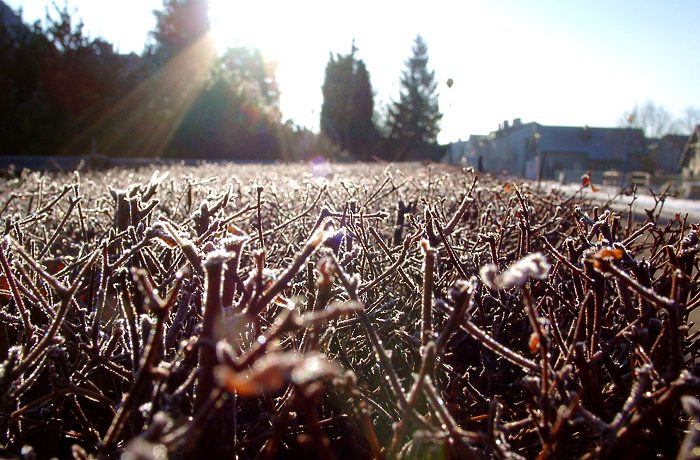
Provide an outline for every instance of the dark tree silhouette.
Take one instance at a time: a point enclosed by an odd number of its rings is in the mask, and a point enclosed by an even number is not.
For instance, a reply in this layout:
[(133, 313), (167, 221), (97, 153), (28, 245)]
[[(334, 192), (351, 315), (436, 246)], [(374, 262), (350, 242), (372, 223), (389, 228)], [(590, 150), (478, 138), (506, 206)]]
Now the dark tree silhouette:
[(363, 61), (356, 57), (357, 49), (353, 43), (350, 54), (344, 55), (338, 54), (330, 55), (325, 72), (325, 77), (322, 89), (323, 97), (323, 102), (321, 110), (321, 132), (328, 137), (343, 150), (347, 150), (357, 158), (365, 160), (369, 158), (372, 144), (376, 141), (378, 134), (373, 118), (374, 110), (373, 95), (369, 74)]
[(54, 46), (45, 65), (52, 70), (43, 75), (43, 84), (51, 101), (59, 106), (66, 116), (72, 120), (72, 130), (76, 131), (84, 128), (85, 123), (102, 111), (136, 83), (135, 71), (138, 67), (138, 58), (134, 55), (120, 55), (114, 52), (112, 44), (100, 38), (92, 39), (86, 36), (83, 31), (84, 25), (82, 21), (75, 23), (66, 6), (57, 10), (57, 19), (47, 18), (47, 26), (45, 35)]
[(31, 28), (24, 26), (6, 26), (4, 21), (0, 26), (0, 112), (0, 154), (29, 154), (45, 153), (44, 149), (54, 140), (62, 137), (64, 120), (58, 108), (50, 103), (42, 81), (47, 62), (53, 51), (53, 46), (43, 34), (38, 24)]
[(274, 160), (283, 155), (277, 138), (280, 128), (279, 95), (274, 75), (274, 68), (265, 62), (259, 50), (241, 47), (229, 49), (212, 67), (212, 73), (206, 86), (194, 100), (177, 130), (167, 150), (168, 155), (179, 157), (203, 156), (208, 158), (250, 160)]
[(154, 41), (149, 51), (159, 65), (170, 59), (177, 53), (190, 45), (202, 37), (210, 30), (210, 23), (208, 15), (208, 0), (164, 0), (163, 9), (154, 11), (156, 18), (156, 29), (150, 33)]
[(428, 50), (425, 42), (419, 34), (412, 49), (413, 54), (405, 63), (406, 67), (401, 76), (401, 88), (399, 100), (393, 103), (389, 108), (387, 125), (389, 129), (390, 137), (394, 145), (396, 160), (404, 160), (409, 153), (423, 151), (430, 148), (436, 141), (439, 130), (439, 123), (442, 117), (439, 109), (434, 72), (428, 69)]
[[(44, 27), (38, 22), (29, 28), (18, 19), (11, 28), (0, 26), (0, 80), (3, 89), (0, 96), (0, 154), (47, 154), (58, 153), (96, 117), (134, 84), (133, 71), (139, 67), (132, 62), (139, 57), (118, 55), (113, 50), (112, 45), (101, 39), (91, 39), (84, 34), (82, 22), (74, 22), (72, 13), (65, 7), (56, 7), (52, 14), (47, 13)], [(90, 144), (88, 140), (68, 153), (85, 153)]]

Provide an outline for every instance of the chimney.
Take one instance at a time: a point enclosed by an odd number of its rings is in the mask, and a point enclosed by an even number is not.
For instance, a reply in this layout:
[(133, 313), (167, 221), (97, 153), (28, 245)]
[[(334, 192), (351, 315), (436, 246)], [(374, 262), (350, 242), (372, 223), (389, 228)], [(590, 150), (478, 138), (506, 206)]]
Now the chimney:
[(503, 123), (503, 128), (504, 130), (508, 130), (509, 128), (509, 122), (508, 120), (504, 120)]
[(512, 124), (513, 128), (517, 128), (521, 126), (522, 124), (521, 118), (514, 118)]

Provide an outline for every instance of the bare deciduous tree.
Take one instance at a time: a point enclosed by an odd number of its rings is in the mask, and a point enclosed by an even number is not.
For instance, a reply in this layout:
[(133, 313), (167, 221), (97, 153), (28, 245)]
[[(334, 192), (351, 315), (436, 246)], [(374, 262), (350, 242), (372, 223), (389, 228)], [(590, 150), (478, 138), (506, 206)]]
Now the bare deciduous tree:
[(635, 104), (634, 108), (626, 113), (618, 122), (619, 126), (639, 128), (643, 129), (646, 137), (660, 137), (666, 134), (675, 134), (678, 130), (672, 114), (663, 106), (655, 104), (653, 101), (649, 100), (642, 105)]
[(700, 108), (690, 106), (685, 108), (683, 112), (683, 116), (679, 120), (679, 126), (683, 134), (690, 134), (694, 130), (697, 125), (700, 125)]
[(618, 121), (618, 126), (625, 127), (642, 128), (647, 137), (661, 137), (668, 134), (689, 134), (700, 121), (700, 109), (690, 106), (685, 108), (681, 117), (675, 118), (671, 112), (662, 105), (657, 104), (650, 100), (641, 105), (635, 104), (634, 108), (624, 114)]

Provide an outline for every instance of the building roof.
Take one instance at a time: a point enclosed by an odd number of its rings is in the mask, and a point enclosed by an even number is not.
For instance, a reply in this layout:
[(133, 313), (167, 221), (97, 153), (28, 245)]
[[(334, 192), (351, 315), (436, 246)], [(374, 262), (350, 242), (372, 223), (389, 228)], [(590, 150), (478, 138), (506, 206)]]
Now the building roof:
[(17, 40), (20, 31), (28, 31), (27, 27), (23, 22), (21, 16), (18, 14), (6, 4), (0, 0), (0, 28), (2, 26), (13, 40)]
[(642, 153), (644, 149), (644, 134), (641, 129), (621, 128), (578, 127), (558, 126), (545, 126), (537, 124), (537, 132), (539, 136), (538, 144), (540, 151), (547, 151), (563, 153), (585, 153), (590, 160), (613, 160), (624, 161), (625, 153)]

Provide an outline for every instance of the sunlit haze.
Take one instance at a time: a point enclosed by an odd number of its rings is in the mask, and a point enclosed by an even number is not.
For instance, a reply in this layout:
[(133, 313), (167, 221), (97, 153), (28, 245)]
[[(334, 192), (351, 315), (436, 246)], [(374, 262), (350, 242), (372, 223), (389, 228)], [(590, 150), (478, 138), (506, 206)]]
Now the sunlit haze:
[[(367, 64), (375, 94), (375, 104), (380, 117), (386, 104), (398, 96), (400, 74), (417, 32), (423, 36), (429, 46), (429, 66), (435, 71), (443, 116), (440, 142), (447, 142), (495, 130), (501, 121), (514, 118), (556, 125), (614, 126), (622, 114), (637, 103), (653, 100), (679, 117), (686, 106), (700, 106), (700, 86), (696, 85), (700, 69), (700, 30), (695, 23), (700, 15), (700, 3), (691, 0), (659, 2), (643, 1), (534, 2), (506, 1), (433, 2), (391, 1), (314, 2), (310, 1), (250, 2), (210, 0), (211, 32), (219, 47), (250, 45), (260, 48), (266, 58), (276, 61), (283, 116), (317, 131), (322, 98), (320, 89), (329, 52), (348, 53), (354, 37), (359, 56)], [(153, 10), (162, 8), (161, 0), (71, 0), (68, 7), (83, 19), (88, 36), (105, 38), (122, 52), (141, 52), (155, 23)], [(14, 9), (22, 8), (25, 23), (43, 18), (48, 0), (5, 0)], [(449, 77), (455, 81), (450, 89), (445, 83)]]

